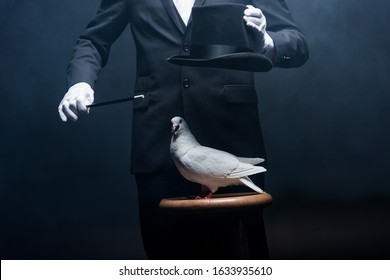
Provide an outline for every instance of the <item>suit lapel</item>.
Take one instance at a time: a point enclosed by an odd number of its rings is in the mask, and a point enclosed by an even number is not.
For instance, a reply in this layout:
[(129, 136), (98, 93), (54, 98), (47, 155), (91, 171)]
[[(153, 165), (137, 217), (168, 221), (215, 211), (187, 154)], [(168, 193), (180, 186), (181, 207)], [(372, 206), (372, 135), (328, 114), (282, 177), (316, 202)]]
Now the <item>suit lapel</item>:
[[(182, 34), (184, 34), (186, 27), (179, 14), (176, 9), (174, 4), (172, 0), (161, 0), (167, 12), (171, 19)], [(203, 5), (206, 0), (195, 0), (194, 6), (199, 6)], [(192, 16), (191, 15), (188, 24), (189, 26), (192, 20)]]
[(179, 14), (178, 13), (172, 0), (161, 0), (167, 12), (171, 19), (182, 34), (184, 34), (185, 28), (185, 26)]

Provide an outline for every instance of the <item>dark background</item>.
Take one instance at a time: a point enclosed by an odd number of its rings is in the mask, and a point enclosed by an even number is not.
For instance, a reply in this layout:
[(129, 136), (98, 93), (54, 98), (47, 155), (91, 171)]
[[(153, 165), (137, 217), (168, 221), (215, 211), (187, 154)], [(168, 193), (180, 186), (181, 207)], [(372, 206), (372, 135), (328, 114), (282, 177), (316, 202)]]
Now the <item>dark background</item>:
[[(306, 36), (310, 50), (310, 60), (300, 69), (273, 69), (270, 73), (255, 74), (261, 102), (259, 106), (268, 155), (267, 189), (273, 196), (275, 203), (265, 211), (271, 257), (278, 259), (373, 259), (390, 258), (390, 189), (388, 177), (390, 172), (389, 86), (390, 62), (390, 38), (388, 29), (390, 22), (390, 5), (388, 1), (352, 0), (287, 0), (295, 21)], [(57, 112), (57, 106), (66, 91), (65, 84), (66, 69), (75, 41), (97, 9), (100, 1), (0, 0), (0, 258), (6, 259), (145, 259), (139, 232), (136, 188), (130, 172), (131, 103), (93, 109), (90, 115), (76, 123), (62, 123)], [(126, 31), (113, 46), (110, 61), (100, 77), (96, 89), (96, 101), (125, 97), (132, 94), (134, 74), (134, 45), (130, 34)]]

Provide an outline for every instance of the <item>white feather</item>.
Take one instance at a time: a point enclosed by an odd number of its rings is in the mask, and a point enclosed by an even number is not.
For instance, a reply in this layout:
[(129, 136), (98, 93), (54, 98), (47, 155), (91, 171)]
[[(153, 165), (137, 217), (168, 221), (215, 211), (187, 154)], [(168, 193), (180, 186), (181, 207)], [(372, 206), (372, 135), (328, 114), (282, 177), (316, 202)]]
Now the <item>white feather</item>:
[(260, 164), (261, 163), (265, 161), (263, 158), (253, 158), (241, 157), (237, 157), (237, 159), (241, 162), (248, 163), (254, 165)]
[(238, 179), (244, 184), (253, 190), (260, 193), (263, 193), (264, 191), (256, 185), (247, 177), (242, 178)]

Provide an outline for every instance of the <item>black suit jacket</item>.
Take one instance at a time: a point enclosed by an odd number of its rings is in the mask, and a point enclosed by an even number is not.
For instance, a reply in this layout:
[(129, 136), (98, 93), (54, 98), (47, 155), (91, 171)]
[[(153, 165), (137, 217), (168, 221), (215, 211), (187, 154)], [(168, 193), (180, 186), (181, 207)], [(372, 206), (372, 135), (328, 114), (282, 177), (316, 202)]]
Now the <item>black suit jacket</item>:
[[(265, 154), (258, 113), (258, 98), (254, 88), (254, 80), (253, 73), (241, 71), (179, 66), (168, 63), (165, 59), (173, 55), (185, 54), (189, 51), (191, 34), (191, 18), (187, 27), (183, 23), (171, 0), (103, 0), (97, 13), (77, 42), (68, 70), (68, 86), (84, 81), (93, 86), (101, 69), (107, 61), (111, 45), (130, 23), (137, 51), (137, 71), (135, 94), (144, 94), (146, 98), (133, 100), (132, 173), (157, 171), (172, 166), (172, 161), (169, 154), (169, 145), (171, 137), (170, 126), (170, 119), (175, 116), (181, 116), (186, 119), (191, 130), (201, 144), (228, 151), (239, 156), (256, 157), (265, 157)], [(294, 24), (284, 0), (233, 1), (225, 0), (196, 0), (195, 5), (203, 5), (228, 2), (235, 3), (250, 4), (261, 9), (267, 20), (267, 31), (274, 41), (276, 52), (273, 63), (277, 67), (298, 67), (308, 59), (307, 47), (303, 36)]]

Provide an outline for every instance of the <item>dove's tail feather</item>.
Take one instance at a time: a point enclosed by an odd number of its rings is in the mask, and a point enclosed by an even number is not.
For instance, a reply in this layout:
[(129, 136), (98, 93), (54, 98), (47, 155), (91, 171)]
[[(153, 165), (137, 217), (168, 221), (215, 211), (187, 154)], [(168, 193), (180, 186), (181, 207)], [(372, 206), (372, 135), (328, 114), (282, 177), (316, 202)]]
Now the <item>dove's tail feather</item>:
[(251, 178), (245, 177), (241, 178), (239, 178), (240, 181), (247, 186), (253, 190), (259, 193), (263, 193), (264, 191), (260, 188), (254, 184), (252, 180), (249, 179)]
[(237, 158), (240, 162), (247, 163), (252, 165), (256, 165), (265, 161), (263, 158), (253, 158), (241, 157), (237, 157)]

